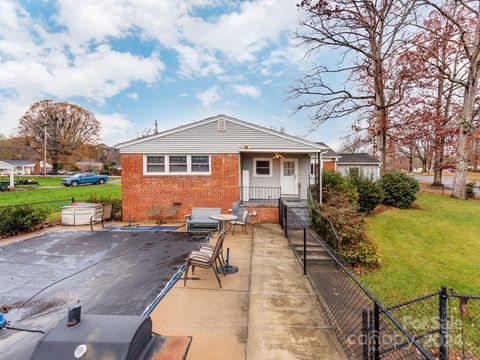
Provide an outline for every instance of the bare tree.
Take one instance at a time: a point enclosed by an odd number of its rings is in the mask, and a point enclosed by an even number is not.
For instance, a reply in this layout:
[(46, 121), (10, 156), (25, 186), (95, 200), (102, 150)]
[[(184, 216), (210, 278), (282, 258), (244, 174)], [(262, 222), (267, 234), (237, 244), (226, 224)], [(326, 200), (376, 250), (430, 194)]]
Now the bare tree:
[(416, 2), (412, 0), (380, 0), (375, 2), (363, 0), (303, 0), (299, 5), (303, 12), (300, 22), (301, 29), (297, 36), (302, 45), (308, 47), (307, 56), (323, 51), (340, 52), (342, 57), (336, 66), (318, 65), (304, 75), (298, 86), (291, 91), (292, 97), (304, 96), (308, 99), (297, 107), (297, 111), (307, 108), (316, 108), (312, 118), (314, 124), (319, 124), (329, 119), (334, 119), (373, 112), (377, 149), (379, 150), (383, 173), (386, 161), (387, 147), (387, 136), (389, 109), (401, 102), (404, 85), (404, 76), (394, 64), (393, 57), (401, 51), (408, 26), (411, 22)]
[(456, 28), (458, 36), (446, 39), (445, 40), (462, 50), (466, 60), (465, 73), (465, 78), (456, 77), (446, 68), (438, 67), (445, 78), (461, 86), (463, 90), (463, 100), (460, 120), (455, 163), (456, 167), (454, 179), (452, 196), (459, 198), (466, 199), (466, 180), (468, 168), (468, 158), (470, 149), (469, 138), (471, 138), (474, 126), (475, 106), (479, 89), (480, 71), (480, 1), (476, 0), (452, 0), (451, 6), (446, 7), (436, 1), (428, 0), (422, 0), (428, 5), (440, 13), (445, 20)]
[(366, 141), (359, 135), (352, 135), (344, 138), (340, 145), (339, 152), (342, 153), (357, 153), (365, 149), (366, 145)]
[(25, 114), (21, 117), (18, 130), (20, 134), (26, 138), (29, 145), (40, 154), (44, 146), (44, 134), (46, 126), (47, 138), (47, 150), (52, 162), (54, 175), (57, 173), (59, 160), (61, 156), (70, 156), (76, 148), (84, 144), (97, 141), (100, 130), (100, 123), (90, 111), (88, 111), (77, 105), (64, 102), (55, 103), (51, 100), (42, 100), (33, 104)]

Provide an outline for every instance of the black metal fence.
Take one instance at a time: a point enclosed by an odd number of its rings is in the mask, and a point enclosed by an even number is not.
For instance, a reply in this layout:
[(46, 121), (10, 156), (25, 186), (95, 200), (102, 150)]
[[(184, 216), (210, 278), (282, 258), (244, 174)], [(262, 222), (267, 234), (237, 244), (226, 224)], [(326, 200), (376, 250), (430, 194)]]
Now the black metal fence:
[(252, 202), (273, 203), (277, 203), (279, 198), (281, 197), (281, 187), (240, 187), (240, 200), (243, 202)]
[[(303, 267), (304, 274), (308, 276), (323, 308), (334, 328), (349, 358), (366, 360), (389, 359), (395, 360), (400, 359), (459, 359), (466, 360), (479, 359), (480, 353), (480, 297), (457, 295), (443, 288), (431, 294), (389, 307), (382, 304), (375, 297), (342, 262), (330, 244), (332, 240), (327, 237), (336, 235), (333, 228), (328, 231), (328, 223), (321, 223), (319, 235), (295, 214), (295, 212), (280, 200), (279, 220), (284, 232)], [(338, 238), (333, 244), (339, 246)]]

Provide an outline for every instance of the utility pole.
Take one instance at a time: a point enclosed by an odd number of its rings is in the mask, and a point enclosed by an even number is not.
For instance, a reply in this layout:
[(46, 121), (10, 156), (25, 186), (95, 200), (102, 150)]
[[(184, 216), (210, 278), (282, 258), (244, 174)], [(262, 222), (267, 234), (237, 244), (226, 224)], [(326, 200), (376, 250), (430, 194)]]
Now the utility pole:
[(46, 178), (46, 167), (47, 161), (46, 163), (47, 157), (47, 125), (46, 120), (45, 118), (44, 129), (44, 153), (43, 170), (43, 177)]
[(158, 124), (156, 119), (155, 121), (155, 134), (159, 133), (158, 132)]

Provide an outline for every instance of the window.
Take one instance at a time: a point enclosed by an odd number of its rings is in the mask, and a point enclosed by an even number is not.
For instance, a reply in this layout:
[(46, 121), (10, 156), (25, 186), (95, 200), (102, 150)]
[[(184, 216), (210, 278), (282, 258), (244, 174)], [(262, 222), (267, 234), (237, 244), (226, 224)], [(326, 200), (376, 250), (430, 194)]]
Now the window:
[(360, 171), (358, 167), (353, 167), (349, 168), (349, 175), (352, 176), (358, 176), (360, 175)]
[(165, 171), (165, 156), (146, 156), (146, 163), (147, 163), (146, 167), (147, 173), (164, 173)]
[(254, 166), (255, 176), (260, 177), (265, 176), (263, 177), (272, 176), (272, 169), (271, 171), (272, 164), (272, 160), (267, 158), (265, 159), (254, 159)]
[(210, 175), (210, 155), (144, 155), (144, 175)]
[(172, 156), (173, 155), (169, 156), (169, 172), (187, 172), (187, 156), (176, 156), (178, 155)]
[(209, 167), (209, 156), (199, 156), (195, 155), (197, 156), (191, 156), (191, 171), (194, 172), (208, 172), (210, 171)]

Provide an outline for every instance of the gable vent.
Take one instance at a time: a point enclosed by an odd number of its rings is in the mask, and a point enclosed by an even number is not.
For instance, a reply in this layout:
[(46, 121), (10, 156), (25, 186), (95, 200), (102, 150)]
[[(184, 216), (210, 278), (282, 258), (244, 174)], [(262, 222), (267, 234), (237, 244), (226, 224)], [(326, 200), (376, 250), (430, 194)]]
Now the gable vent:
[(218, 131), (226, 131), (226, 120), (224, 119), (219, 119), (217, 124), (218, 128)]

